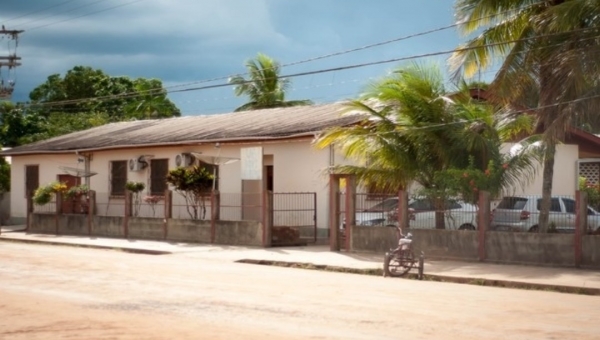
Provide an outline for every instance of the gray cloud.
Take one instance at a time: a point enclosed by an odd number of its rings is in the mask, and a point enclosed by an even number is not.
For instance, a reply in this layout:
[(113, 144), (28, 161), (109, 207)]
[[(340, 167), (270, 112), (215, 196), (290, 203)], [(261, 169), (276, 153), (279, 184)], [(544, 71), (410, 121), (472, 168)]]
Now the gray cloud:
[[(3, 4), (0, 21), (10, 28), (26, 29), (17, 51), (24, 65), (17, 69), (17, 85), (14, 100), (25, 100), (32, 89), (43, 82), (50, 74), (63, 73), (77, 65), (84, 65), (102, 69), (108, 74), (162, 79), (166, 86), (187, 83), (244, 72), (243, 63), (260, 51), (269, 54), (283, 64), (446, 25), (453, 21), (451, 3), (431, 5), (432, 1), (382, 0), (375, 4), (356, 0), (305, 1), (295, 0), (202, 0), (148, 0), (83, 17), (78, 16), (129, 2), (125, 0), (107, 0), (68, 13), (64, 11), (96, 1), (76, 1), (15, 20), (6, 20), (40, 9), (60, 4), (64, 0), (27, 0)], [(451, 30), (438, 34), (283, 69), (285, 74), (454, 48), (458, 43), (458, 34)], [(289, 94), (291, 98), (306, 98), (325, 101), (347, 98), (360, 91), (369, 78), (381, 76), (395, 64), (293, 79), (295, 88)], [(171, 98), (188, 114), (227, 112), (244, 101), (240, 98), (234, 98), (231, 88), (171, 94)], [(0, 40), (0, 55), (4, 51)]]

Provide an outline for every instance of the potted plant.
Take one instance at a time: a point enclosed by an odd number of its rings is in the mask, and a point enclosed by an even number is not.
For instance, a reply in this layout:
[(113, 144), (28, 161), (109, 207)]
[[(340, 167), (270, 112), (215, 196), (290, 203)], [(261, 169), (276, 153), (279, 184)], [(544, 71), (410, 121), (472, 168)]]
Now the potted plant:
[(67, 184), (55, 181), (50, 183), (45, 186), (38, 187), (34, 193), (32, 199), (34, 204), (42, 206), (50, 202), (55, 194), (60, 192), (61, 193), (65, 193), (67, 190)]
[(125, 185), (126, 190), (131, 191), (133, 194), (133, 212), (132, 210), (133, 216), (138, 216), (139, 214), (140, 209), (141, 205), (140, 193), (145, 189), (145, 184), (142, 182), (127, 181)]

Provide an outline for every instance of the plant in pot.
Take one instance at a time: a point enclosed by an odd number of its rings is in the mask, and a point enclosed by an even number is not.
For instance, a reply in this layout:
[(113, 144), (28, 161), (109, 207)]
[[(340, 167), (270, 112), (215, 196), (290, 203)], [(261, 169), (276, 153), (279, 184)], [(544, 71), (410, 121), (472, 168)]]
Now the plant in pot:
[(137, 217), (139, 214), (140, 209), (141, 205), (140, 193), (145, 189), (145, 185), (143, 182), (127, 181), (125, 186), (126, 190), (131, 191), (133, 194), (133, 212), (132, 210), (133, 216)]
[(32, 196), (33, 203), (37, 205), (42, 206), (51, 202), (56, 193), (65, 193), (67, 190), (67, 184), (55, 181), (44, 186), (38, 187), (34, 193), (33, 198)]
[(89, 199), (88, 195), (90, 190), (87, 185), (83, 184), (83, 185), (74, 186), (70, 188), (66, 191), (64, 195), (66, 199), (71, 200), (74, 205), (74, 207), (78, 208), (79, 212), (84, 213), (88, 213), (89, 203)]

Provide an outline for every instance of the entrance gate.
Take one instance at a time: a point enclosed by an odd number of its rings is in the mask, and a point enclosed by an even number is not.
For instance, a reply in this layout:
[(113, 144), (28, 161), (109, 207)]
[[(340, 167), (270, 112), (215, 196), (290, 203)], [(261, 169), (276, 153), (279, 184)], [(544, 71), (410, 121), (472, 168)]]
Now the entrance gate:
[(272, 246), (299, 246), (317, 242), (317, 221), (316, 217), (317, 197), (315, 192), (305, 192), (303, 193), (272, 193), (272, 206), (271, 210), (272, 232)]

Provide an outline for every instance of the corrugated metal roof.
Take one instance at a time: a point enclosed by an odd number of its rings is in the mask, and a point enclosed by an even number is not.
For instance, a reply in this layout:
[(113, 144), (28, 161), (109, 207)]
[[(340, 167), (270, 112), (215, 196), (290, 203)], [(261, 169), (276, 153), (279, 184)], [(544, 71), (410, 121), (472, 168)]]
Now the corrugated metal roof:
[(259, 110), (202, 116), (189, 116), (157, 120), (148, 120), (113, 123), (83, 131), (76, 132), (42, 141), (17, 147), (1, 153), (7, 155), (64, 152), (64, 151), (110, 149), (129, 147), (172, 145), (211, 141), (258, 140), (282, 139), (310, 135), (332, 126), (343, 126), (355, 123), (361, 119), (360, 115), (343, 113), (347, 111), (344, 103), (330, 104)]

